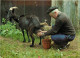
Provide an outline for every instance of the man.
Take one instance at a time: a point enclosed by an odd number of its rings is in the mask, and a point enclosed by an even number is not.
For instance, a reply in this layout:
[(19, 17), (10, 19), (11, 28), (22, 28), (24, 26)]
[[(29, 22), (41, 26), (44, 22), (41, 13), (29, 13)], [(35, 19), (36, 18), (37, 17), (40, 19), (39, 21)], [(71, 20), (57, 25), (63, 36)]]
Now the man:
[(51, 35), (51, 39), (55, 42), (54, 43), (58, 45), (62, 48), (66, 47), (69, 41), (72, 41), (75, 37), (75, 31), (71, 21), (70, 20), (66, 15), (58, 10), (58, 7), (54, 6), (56, 7), (51, 7), (49, 8), (47, 13), (53, 18), (55, 19), (55, 24), (56, 25), (52, 26), (52, 29), (48, 31), (42, 31), (36, 34), (39, 36), (44, 36)]

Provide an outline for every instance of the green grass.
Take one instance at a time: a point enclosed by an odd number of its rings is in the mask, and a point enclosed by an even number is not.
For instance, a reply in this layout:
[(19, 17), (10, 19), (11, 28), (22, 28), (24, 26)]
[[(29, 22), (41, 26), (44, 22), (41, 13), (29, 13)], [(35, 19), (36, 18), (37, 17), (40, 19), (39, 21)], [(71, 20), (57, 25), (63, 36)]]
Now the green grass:
[[(67, 49), (61, 50), (61, 51), (58, 49), (54, 49), (56, 48), (52, 47), (49, 49), (45, 50), (42, 46), (43, 45), (39, 45), (39, 38), (35, 36), (35, 46), (34, 47), (30, 47), (31, 43), (32, 42), (28, 43), (28, 39), (26, 42), (26, 43), (21, 42), (23, 41), (23, 37), (21, 31), (17, 29), (16, 29), (14, 25), (10, 25), (12, 24), (8, 22), (7, 24), (0, 26), (0, 58), (80, 58), (80, 32), (79, 31), (77, 32), (75, 40), (71, 42), (71, 44), (69, 48)], [(27, 39), (27, 35), (24, 37)], [(26, 35), (26, 32), (25, 33)]]
[[(32, 58), (38, 58), (39, 57), (43, 58), (47, 58), (51, 57), (49, 58), (56, 57), (62, 57), (62, 53), (58, 51), (53, 50), (53, 48), (52, 48), (48, 50), (43, 49), (42, 46), (39, 46), (38, 43), (35, 45), (36, 46), (32, 48), (28, 46), (32, 43), (24, 43), (14, 40), (7, 38), (9, 39), (4, 38), (3, 37), (1, 41), (0, 39), (1, 49), (0, 47), (1, 55), (0, 53), (1, 57), (6, 58), (27, 58), (25, 57)], [(38, 46), (38, 47), (37, 48), (37, 46)]]
[(61, 51), (58, 49), (54, 49), (54, 47), (52, 47), (49, 49), (45, 50), (42, 46), (41, 44), (41, 46), (37, 44), (39, 43), (39, 39), (36, 38), (35, 43), (35, 47), (32, 47), (28, 46), (32, 43), (25, 42), (27, 43), (20, 42), (22, 41), (12, 39), (10, 38), (6, 38), (0, 37), (0, 56), (3, 58), (40, 58), (38, 57), (43, 58), (80, 58), (80, 38), (79, 40), (80, 37), (77, 33), (77, 36), (75, 40), (73, 42), (72, 40), (71, 46), (67, 49), (61, 50)]

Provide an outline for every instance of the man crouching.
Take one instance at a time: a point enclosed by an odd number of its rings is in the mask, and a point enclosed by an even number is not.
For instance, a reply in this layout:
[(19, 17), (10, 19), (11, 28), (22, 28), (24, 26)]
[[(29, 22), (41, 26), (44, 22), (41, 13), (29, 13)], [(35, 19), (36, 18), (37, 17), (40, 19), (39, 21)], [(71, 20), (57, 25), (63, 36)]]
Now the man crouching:
[(55, 42), (54, 43), (60, 46), (60, 48), (63, 48), (67, 46), (69, 41), (70, 41), (74, 40), (75, 36), (75, 31), (71, 21), (70, 20), (67, 15), (62, 12), (58, 10), (58, 7), (50, 7), (47, 12), (51, 17), (55, 19), (55, 25), (52, 26), (52, 29), (49, 30), (44, 32), (45, 31), (42, 31), (36, 34), (39, 36), (44, 36), (51, 35), (51, 39)]

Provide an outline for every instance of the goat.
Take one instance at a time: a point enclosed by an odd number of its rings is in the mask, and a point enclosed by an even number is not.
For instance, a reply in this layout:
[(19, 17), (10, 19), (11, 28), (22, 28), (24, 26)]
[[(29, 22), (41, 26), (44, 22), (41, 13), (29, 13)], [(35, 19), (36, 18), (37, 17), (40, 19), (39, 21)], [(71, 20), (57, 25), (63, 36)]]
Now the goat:
[[(18, 18), (14, 12), (15, 9), (17, 9), (17, 7), (11, 7), (9, 10), (7, 17), (10, 21), (11, 20), (14, 19), (19, 25), (23, 34), (24, 39), (23, 43), (24, 42), (26, 41), (24, 32), (24, 28), (27, 32), (28, 37), (29, 39), (28, 31), (32, 39), (32, 45), (29, 46), (32, 47), (34, 46), (34, 37), (33, 33), (35, 33), (35, 34), (39, 31), (42, 26), (43, 28), (43, 25), (40, 25), (40, 23), (38, 17), (34, 15), (22, 15), (19, 17)], [(41, 45), (41, 38), (40, 36), (40, 41), (39, 45)], [(30, 39), (29, 40), (30, 42)]]

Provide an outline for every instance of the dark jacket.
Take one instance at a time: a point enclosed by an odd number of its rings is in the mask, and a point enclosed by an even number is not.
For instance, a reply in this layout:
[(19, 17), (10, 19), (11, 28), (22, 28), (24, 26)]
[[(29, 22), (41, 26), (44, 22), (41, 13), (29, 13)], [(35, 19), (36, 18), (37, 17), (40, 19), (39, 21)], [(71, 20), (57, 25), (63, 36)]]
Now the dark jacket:
[(48, 35), (61, 34), (70, 35), (74, 35), (75, 33), (75, 31), (71, 21), (70, 20), (65, 14), (61, 12), (57, 17), (55, 20), (56, 20), (55, 23), (54, 27), (52, 27), (52, 29), (46, 32), (44, 35)]

